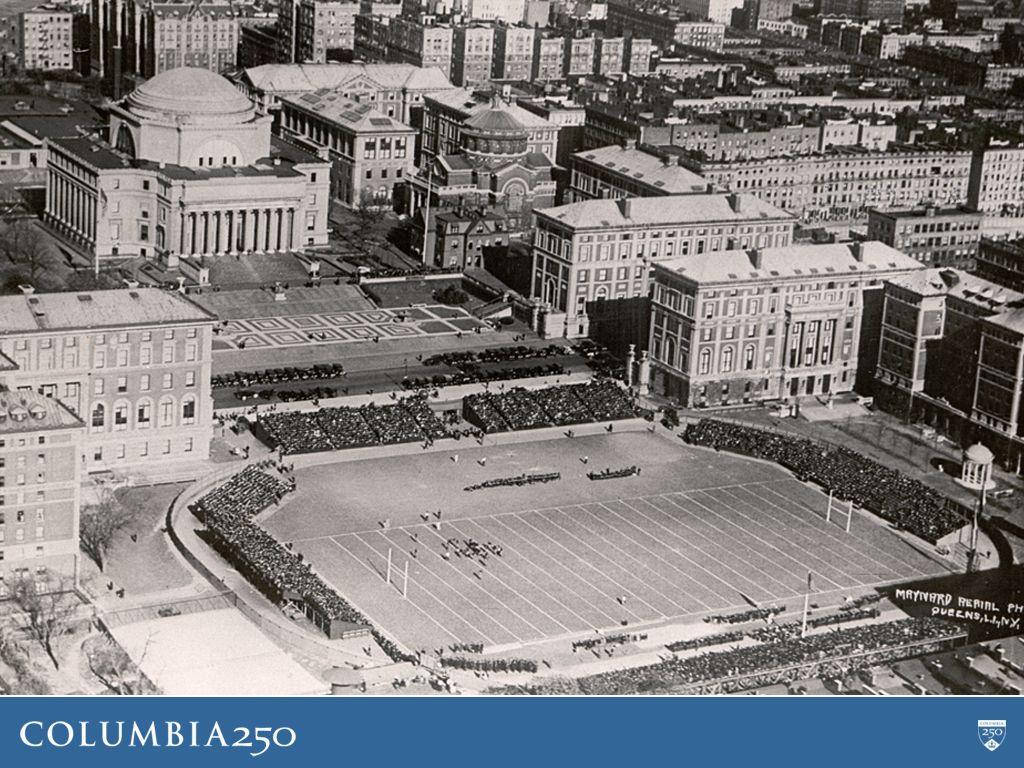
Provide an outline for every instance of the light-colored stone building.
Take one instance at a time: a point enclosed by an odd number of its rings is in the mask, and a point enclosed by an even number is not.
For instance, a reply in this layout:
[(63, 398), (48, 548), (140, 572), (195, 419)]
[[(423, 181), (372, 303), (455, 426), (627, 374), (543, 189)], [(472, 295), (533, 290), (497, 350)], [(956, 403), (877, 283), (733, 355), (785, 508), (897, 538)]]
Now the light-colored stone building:
[(88, 472), (206, 459), (212, 434), (213, 405), (210, 385), (213, 329), (216, 318), (178, 293), (154, 288), (142, 288), (84, 292), (0, 296), (0, 360), (10, 361), (0, 378), (9, 389), (37, 392), (71, 410), (85, 425), (80, 456), (75, 462)]
[(156, 257), (174, 265), (178, 258), (295, 250), (326, 244), (330, 163), (289, 144), (271, 139), (271, 117), (258, 112), (253, 103), (223, 78), (204, 69), (178, 68), (152, 78), (110, 109), (110, 143), (87, 137), (48, 140), (48, 178), (45, 221), (92, 253), (97, 265), (104, 259), (129, 256)]

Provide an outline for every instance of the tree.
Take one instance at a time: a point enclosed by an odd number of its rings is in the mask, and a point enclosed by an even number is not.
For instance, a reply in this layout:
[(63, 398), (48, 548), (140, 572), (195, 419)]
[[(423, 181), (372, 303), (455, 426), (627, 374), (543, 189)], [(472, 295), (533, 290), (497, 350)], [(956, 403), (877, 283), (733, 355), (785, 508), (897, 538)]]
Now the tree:
[(83, 507), (80, 517), (79, 543), (82, 550), (97, 566), (102, 572), (105, 567), (106, 555), (117, 534), (133, 522), (141, 510), (141, 503), (130, 499), (123, 493), (105, 491), (97, 503)]
[(49, 686), (32, 668), (32, 664), (28, 654), (21, 643), (17, 642), (7, 627), (0, 626), (0, 662), (8, 668), (14, 675), (14, 680), (4, 680), (8, 693), (18, 695), (46, 695), (51, 693)]
[(358, 202), (354, 208), (354, 212), (356, 220), (355, 232), (357, 236), (357, 248), (367, 255), (373, 255), (375, 247), (379, 246), (382, 239), (380, 230), (380, 226), (387, 214), (387, 206), (381, 204), (381, 200), (375, 197), (369, 189), (363, 189)]
[(456, 285), (450, 285), (435, 293), (435, 299), (443, 304), (453, 306), (457, 306), (465, 303), (469, 298), (467, 293)]
[[(90, 671), (109, 692), (118, 695), (138, 695), (153, 694), (158, 692), (153, 685), (121, 646), (105, 636), (99, 636), (84, 643), (82, 648)], [(143, 652), (143, 660), (150, 644), (147, 640), (146, 648)]]
[(11, 597), (20, 614), (19, 619), (23, 631), (43, 648), (56, 669), (61, 668), (54, 646), (61, 636), (70, 631), (72, 623), (80, 604), (74, 594), (70, 592), (66, 581), (62, 578), (45, 586), (46, 592), (34, 579), (22, 578), (16, 581), (11, 591)]

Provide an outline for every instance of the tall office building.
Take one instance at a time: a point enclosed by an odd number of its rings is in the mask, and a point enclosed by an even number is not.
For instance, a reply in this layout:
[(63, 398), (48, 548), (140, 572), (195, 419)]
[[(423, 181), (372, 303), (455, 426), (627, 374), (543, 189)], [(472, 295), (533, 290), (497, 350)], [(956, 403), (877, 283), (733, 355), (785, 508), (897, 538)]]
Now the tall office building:
[(32, 10), (25, 11), (20, 15), (18, 31), (18, 46), (20, 66), (26, 70), (69, 70), (73, 68), (73, 13), (56, 7), (42, 6)]

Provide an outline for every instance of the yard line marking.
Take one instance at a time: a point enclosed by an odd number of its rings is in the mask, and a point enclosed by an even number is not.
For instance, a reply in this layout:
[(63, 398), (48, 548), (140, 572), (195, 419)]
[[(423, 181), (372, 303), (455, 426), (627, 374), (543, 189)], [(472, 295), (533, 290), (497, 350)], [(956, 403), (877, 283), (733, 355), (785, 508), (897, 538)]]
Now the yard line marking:
[[(697, 499), (691, 496), (690, 501), (707, 510), (727, 524), (747, 533), (768, 548), (776, 551), (781, 557), (792, 561), (797, 567), (799, 571), (793, 571), (779, 563), (778, 566), (788, 573), (799, 583), (803, 581), (803, 569), (808, 567), (778, 546), (739, 525)], [(815, 573), (822, 579), (840, 589), (845, 588), (819, 570)], [(759, 524), (748, 516), (740, 514), (755, 526)], [(712, 524), (712, 527), (719, 527)], [(704, 493), (699, 491), (696, 493)], [(815, 558), (822, 562), (819, 558)]]
[[(596, 553), (602, 561), (606, 561), (620, 571), (624, 572), (635, 579), (641, 579), (638, 575), (632, 574), (624, 567), (607, 555), (599, 551), (581, 539), (556, 521), (550, 519), (544, 515), (540, 515), (541, 517), (565, 532), (569, 536), (577, 540), (585, 547)], [(667, 579), (659, 574), (649, 566), (597, 532), (587, 530), (608, 543), (611, 547), (635, 562), (642, 568), (648, 571), (656, 577), (671, 584)], [(667, 594), (652, 584), (647, 584), (657, 593), (675, 607), (685, 611), (689, 610), (686, 606), (679, 603)], [(563, 510), (562, 514), (570, 517), (570, 513)], [(689, 593), (683, 592), (685, 594), (689, 597)], [(700, 603), (706, 608), (706, 604)], [(682, 590), (677, 588), (677, 592)], [(616, 581), (617, 586), (620, 583)], [(623, 589), (626, 589), (623, 584)]]
[[(413, 607), (417, 611), (434, 624), (443, 632), (455, 641), (461, 640), (415, 602), (411, 600), (409, 602)], [(335, 539), (331, 538), (331, 542), (341, 549), (360, 565), (371, 573), (375, 578), (379, 578), (379, 575), (359, 557), (354, 554), (346, 547)], [(476, 627), (469, 622), (463, 619), (457, 614), (452, 614), (461, 622), (466, 624), (475, 631), (479, 631)], [(391, 622), (383, 622), (377, 621), (376, 624), (382, 627), (391, 627)], [(428, 593), (429, 596), (436, 600), (433, 596)], [(340, 589), (338, 594), (343, 594)], [(484, 633), (479, 633), (485, 637)]]
[[(708, 551), (696, 546), (656, 521), (652, 520), (655, 524), (664, 529), (691, 548), (697, 549), (701, 554), (713, 560), (725, 569), (732, 572), (742, 581), (753, 587), (758, 592), (763, 592), (773, 599), (780, 597), (766, 586), (755, 582), (715, 556)], [(694, 561), (679, 549), (669, 548), (674, 553), (701, 569), (726, 586), (730, 593), (742, 591), (739, 585), (729, 583), (709, 570)], [(621, 504), (649, 520), (651, 519), (632, 504), (625, 500), (619, 500)], [(603, 508), (628, 524), (640, 530), (636, 525), (617, 512), (601, 504)], [(711, 539), (698, 531), (684, 524), (684, 526), (700, 537), (706, 539), (717, 546)], [(709, 587), (707, 588), (724, 599), (732, 599), (727, 595), (722, 595)], [(655, 506), (641, 498), (635, 500)], [(791, 588), (779, 582), (786, 590)]]
[[(807, 521), (802, 525), (796, 525), (780, 517), (773, 509), (778, 510), (778, 506), (770, 500), (748, 489), (744, 489), (763, 505), (759, 508), (752, 502), (731, 491), (725, 491), (736, 503), (767, 515), (771, 519), (789, 528), (795, 538), (803, 539), (808, 546), (826, 550), (829, 554), (830, 560), (834, 563), (833, 567), (847, 578), (853, 579), (859, 586), (865, 583), (855, 574), (867, 572), (864, 560), (875, 561), (870, 556), (845, 542), (829, 540), (828, 532)], [(809, 532), (821, 534), (827, 538), (825, 542), (816, 540)], [(852, 557), (840, 551), (843, 547), (853, 553)], [(882, 567), (898, 576), (900, 575), (890, 568), (879, 563)], [(847, 564), (845, 568), (839, 566), (838, 561)], [(818, 557), (824, 562), (830, 562), (824, 558)], [(838, 543), (838, 547), (831, 546)], [(852, 572), (846, 568), (852, 568)]]
[[(631, 540), (654, 557), (669, 567), (685, 576), (689, 576), (688, 573), (649, 548), (634, 537), (629, 535), (613, 526), (623, 537)], [(666, 547), (672, 553), (707, 573), (720, 582), (731, 592), (737, 591), (735, 587), (729, 584), (719, 577), (693, 560), (681, 551)], [(654, 539), (651, 535), (623, 516), (602, 503), (598, 503), (593, 506), (598, 506), (627, 525)], [(728, 595), (723, 595), (708, 586), (708, 590), (724, 599), (730, 599)], [(588, 509), (595, 518), (600, 519), (597, 515)], [(631, 505), (621, 502), (626, 506), (632, 509)]]
[[(469, 574), (459, 570), (459, 574), (465, 578), (470, 584), (486, 594), (500, 605), (510, 614), (520, 620), (535, 632), (545, 636), (538, 628), (485, 586), (482, 580), (476, 580)], [(457, 588), (427, 565), (425, 559), (416, 558), (415, 566), (455, 591), (460, 592)], [(520, 637), (513, 631), (491, 614), (491, 612), (473, 601), (470, 601), (474, 607), (496, 624), (510, 634), (519, 642), (523, 642), (524, 638)], [(385, 531), (381, 531), (380, 536), (392, 546), (402, 551), (402, 545), (388, 538)], [(425, 555), (435, 555), (440, 562), (440, 556), (427, 549)]]
[[(588, 604), (595, 612), (606, 619), (609, 626), (616, 623), (615, 618), (595, 603), (587, 596), (577, 590), (566, 580), (560, 580), (553, 576), (549, 571), (526, 556), (521, 547), (513, 548), (514, 552), (547, 576), (555, 583), (559, 583), (579, 598), (581, 602)], [(572, 577), (585, 584), (592, 589), (596, 589), (590, 583), (558, 561), (520, 533), (503, 522), (493, 518), (485, 518), (506, 528), (511, 535), (522, 541), (525, 546), (534, 549), (543, 557), (549, 560)], [(465, 520), (463, 524), (472, 524), (484, 531), (489, 530), (475, 520)], [(583, 618), (588, 627), (595, 623)]]
[[(742, 560), (744, 554), (731, 551), (707, 534), (702, 532), (694, 525), (681, 518), (673, 516), (668, 510), (663, 509), (653, 502), (659, 497), (638, 497), (634, 499), (624, 500), (621, 503), (665, 530), (671, 535), (692, 547), (696, 547), (700, 552), (734, 573), (743, 580), (773, 597), (777, 597), (767, 584), (750, 578), (713, 554), (710, 550), (698, 547), (679, 532), (636, 507), (633, 502), (641, 502), (672, 521), (676, 526), (681, 527), (706, 540), (716, 548), (721, 549)], [(766, 581), (773, 582), (783, 588), (785, 593), (794, 588), (756, 565), (748, 558), (745, 562), (764, 577)], [(732, 539), (732, 541), (768, 563), (773, 564), (770, 558), (749, 545)], [(700, 518), (690, 510), (682, 509), (677, 505), (673, 505), (689, 517), (710, 527), (717, 532), (722, 532), (708, 521)]]
[[(496, 558), (496, 563), (509, 570), (519, 578), (529, 583), (533, 588), (577, 618), (587, 627), (591, 627), (592, 623), (574, 610), (547, 587), (539, 584), (519, 570), (513, 567), (512, 560), (517, 557), (529, 562), (538, 570), (543, 572), (545, 576), (549, 576), (548, 572), (535, 565), (527, 558), (519, 553), (518, 549), (509, 545), (503, 557)], [(547, 616), (568, 631), (572, 631), (560, 621), (544, 611)], [(452, 525), (452, 528), (462, 535), (471, 536), (458, 526)], [(477, 526), (484, 536), (489, 533), (484, 527)], [(529, 599), (529, 595), (523, 594), (524, 599)]]
[[(890, 553), (873, 542), (861, 538), (867, 546), (883, 555), (889, 559), (904, 565), (905, 563), (899, 559), (895, 553)], [(809, 506), (798, 500), (790, 500), (785, 496), (770, 488), (765, 488), (765, 490), (783, 499), (797, 504), (807, 510), (820, 519)], [(823, 527), (825, 534), (844, 546), (848, 546), (838, 534)], [(794, 513), (766, 499), (771, 504), (786, 514), (794, 516)], [(922, 575), (930, 575), (931, 572), (921, 569), (916, 566), (909, 566)], [(891, 568), (876, 558), (871, 558), (880, 565)], [(884, 527), (879, 526), (880, 529), (884, 531)], [(795, 480), (791, 480), (791, 482), (800, 482)], [(891, 536), (891, 532), (885, 531)]]
[[(522, 599), (530, 601), (509, 585), (505, 580), (500, 578), (495, 572), (495, 566), (503, 559), (499, 557), (488, 558), (488, 573), (494, 575), (495, 580), (498, 581), (507, 588), (509, 592), (516, 595)], [(567, 627), (534, 602), (531, 607), (544, 615), (563, 630), (570, 631)], [(431, 528), (430, 531), (442, 542), (447, 541), (435, 529)], [(461, 571), (457, 564), (449, 561), (451, 565)], [(551, 633), (542, 633), (542, 636), (547, 636)], [(538, 628), (528, 621), (535, 630)], [(472, 578), (467, 573), (466, 578)], [(531, 582), (531, 586), (536, 586)]]
[[(603, 574), (593, 565), (584, 560), (560, 543), (544, 532), (539, 529), (528, 521), (522, 518), (520, 514), (516, 514), (516, 518), (522, 523), (536, 531), (546, 538), (558, 547), (562, 549), (585, 566), (596, 573), (603, 579), (611, 581), (605, 574)], [(595, 590), (614, 602), (618, 596), (609, 595), (606, 591), (577, 575), (579, 579), (591, 585)], [(664, 614), (658, 611), (644, 601), (639, 596), (635, 596), (638, 602), (643, 603), (653, 610), (660, 618), (665, 618)], [(643, 620), (641, 617), (626, 606), (619, 606), (626, 612), (638, 620)], [(502, 521), (502, 525), (507, 525)]]
[[(430, 573), (431, 578), (438, 581), (442, 587), (455, 593), (466, 601), (477, 612), (488, 622), (507, 633), (515, 640), (521, 642), (521, 638), (502, 624), (491, 617), (490, 614), (483, 610), (465, 595), (459, 592), (456, 588), (445, 581), (434, 576)], [(372, 549), (383, 558), (385, 557), (382, 551), (377, 549), (377, 547), (367, 542), (360, 535), (360, 540)], [(434, 597), (434, 592), (421, 583), (420, 588), (424, 589)], [(448, 608), (448, 611), (462, 617), (462, 612), (456, 612), (453, 608)], [(441, 598), (435, 596), (435, 601), (445, 603)], [(466, 619), (466, 623), (476, 628), (476, 625)], [(385, 538), (384, 540), (388, 545), (393, 547), (394, 545)], [(498, 642), (493, 638), (485, 635), (493, 643)]]

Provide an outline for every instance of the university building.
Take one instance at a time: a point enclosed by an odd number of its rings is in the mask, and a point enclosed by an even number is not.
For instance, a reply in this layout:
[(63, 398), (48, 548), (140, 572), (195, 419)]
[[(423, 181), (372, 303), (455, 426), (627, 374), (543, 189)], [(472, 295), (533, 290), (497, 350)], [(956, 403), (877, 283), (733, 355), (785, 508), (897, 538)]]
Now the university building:
[(141, 465), (208, 458), (213, 422), (213, 405), (210, 385), (213, 329), (217, 319), (178, 293), (152, 288), (24, 295), (0, 297), (0, 361), (5, 363), (0, 379), (10, 391), (36, 393), (73, 413), (84, 425), (79, 463), (84, 471), (127, 470)]
[(7, 378), (15, 367), (10, 358), (0, 353), (0, 602), (8, 597), (14, 583), (23, 579), (31, 579), (39, 592), (58, 587), (62, 579), (66, 588), (77, 581), (80, 554), (78, 545), (82, 438), (84, 427), (82, 420), (58, 401), (30, 391), (12, 389)]
[(785, 212), (748, 194), (697, 194), (649, 198), (625, 198), (617, 200), (590, 200), (535, 211), (534, 258), (532, 296), (545, 302), (543, 332), (544, 336), (575, 338), (589, 335), (593, 318), (602, 316), (603, 302), (647, 297), (651, 264), (674, 257), (749, 248), (784, 247), (791, 243), (795, 220)]
[(715, 407), (802, 396), (828, 396), (853, 391), (862, 364), (874, 368), (874, 344), (865, 351), (861, 342), (879, 323), (882, 283), (887, 279), (923, 269), (919, 263), (880, 242), (798, 245), (684, 255), (654, 263), (649, 350), (652, 364), (652, 391), (689, 407)]
[(875, 400), (879, 406), (909, 422), (924, 422), (966, 446), (980, 439), (1007, 470), (1020, 472), (1024, 455), (1024, 434), (1021, 422), (1021, 402), (1024, 391), (1024, 294), (957, 269), (933, 268), (891, 280), (885, 287), (885, 310), (878, 361)]
[(299, 97), (285, 97), (281, 99), (280, 128), (282, 135), (291, 140), (303, 143), (314, 152), (325, 152), (330, 162), (330, 194), (348, 207), (367, 205), (392, 208), (403, 199), (406, 180), (413, 174), (416, 130), (376, 110), (372, 103), (354, 101), (339, 95), (335, 90), (323, 89)]
[(48, 176), (45, 221), (92, 254), (97, 264), (105, 259), (137, 256), (161, 259), (173, 267), (179, 258), (294, 250), (326, 244), (330, 163), (292, 146), (271, 139), (271, 117), (257, 112), (253, 103), (224, 78), (201, 68), (180, 68), (157, 75), (110, 108), (109, 143), (88, 136), (48, 140)]

